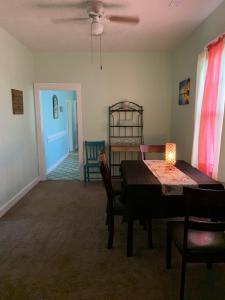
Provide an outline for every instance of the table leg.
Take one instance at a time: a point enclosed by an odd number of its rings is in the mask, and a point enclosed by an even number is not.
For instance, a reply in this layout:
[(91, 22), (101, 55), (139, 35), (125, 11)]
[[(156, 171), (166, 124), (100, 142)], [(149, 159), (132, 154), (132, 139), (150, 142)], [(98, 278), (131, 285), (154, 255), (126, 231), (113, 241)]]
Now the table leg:
[(133, 255), (133, 220), (131, 217), (128, 221), (128, 227), (127, 242), (127, 256), (130, 257)]

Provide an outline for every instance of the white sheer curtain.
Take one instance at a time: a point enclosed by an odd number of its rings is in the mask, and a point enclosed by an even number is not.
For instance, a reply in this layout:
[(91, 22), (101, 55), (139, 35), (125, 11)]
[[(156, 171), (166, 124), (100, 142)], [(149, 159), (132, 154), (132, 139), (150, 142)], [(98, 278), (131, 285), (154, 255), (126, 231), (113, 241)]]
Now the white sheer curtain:
[(206, 50), (199, 54), (198, 59), (197, 71), (196, 88), (196, 99), (195, 106), (194, 135), (192, 153), (192, 165), (196, 167), (197, 169), (198, 165), (198, 142), (199, 134), (200, 120), (202, 104), (206, 74), (208, 64), (207, 55), (207, 50)]

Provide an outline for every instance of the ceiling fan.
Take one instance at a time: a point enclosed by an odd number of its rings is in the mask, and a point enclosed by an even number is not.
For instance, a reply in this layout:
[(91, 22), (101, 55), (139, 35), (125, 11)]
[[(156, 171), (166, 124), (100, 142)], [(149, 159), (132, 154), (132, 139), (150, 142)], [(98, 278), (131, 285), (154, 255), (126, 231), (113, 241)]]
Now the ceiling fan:
[(105, 15), (104, 8), (118, 8), (124, 5), (113, 3), (105, 3), (101, 1), (95, 0), (91, 1), (83, 1), (75, 3), (68, 2), (68, 3), (43, 4), (39, 4), (38, 7), (43, 8), (71, 8), (86, 9), (87, 17), (75, 18), (63, 18), (53, 19), (53, 23), (68, 23), (73, 22), (86, 21), (91, 20), (91, 34), (97, 36), (102, 35), (104, 30), (104, 25), (105, 21), (124, 23), (135, 24), (139, 23), (139, 17), (135, 16), (115, 15)]

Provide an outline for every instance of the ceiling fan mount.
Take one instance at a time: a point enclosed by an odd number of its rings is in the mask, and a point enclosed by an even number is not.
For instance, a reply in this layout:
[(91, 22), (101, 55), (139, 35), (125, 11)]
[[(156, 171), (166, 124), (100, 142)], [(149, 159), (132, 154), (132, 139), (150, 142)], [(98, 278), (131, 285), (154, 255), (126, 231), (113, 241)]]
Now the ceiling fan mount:
[(104, 12), (104, 6), (102, 1), (88, 1), (87, 4), (87, 12), (89, 17), (92, 18), (98, 17), (100, 19), (102, 16), (103, 18)]

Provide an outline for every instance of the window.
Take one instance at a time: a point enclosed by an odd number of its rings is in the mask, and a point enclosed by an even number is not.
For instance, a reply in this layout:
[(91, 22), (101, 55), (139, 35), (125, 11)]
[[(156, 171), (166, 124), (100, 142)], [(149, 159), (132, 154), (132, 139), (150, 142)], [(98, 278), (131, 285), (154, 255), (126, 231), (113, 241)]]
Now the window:
[(225, 36), (221, 36), (217, 41), (210, 44), (204, 52), (199, 55), (197, 73), (196, 105), (195, 114), (195, 126), (192, 157), (192, 164), (203, 172), (212, 177), (217, 179), (219, 160), (224, 110), (225, 96)]

